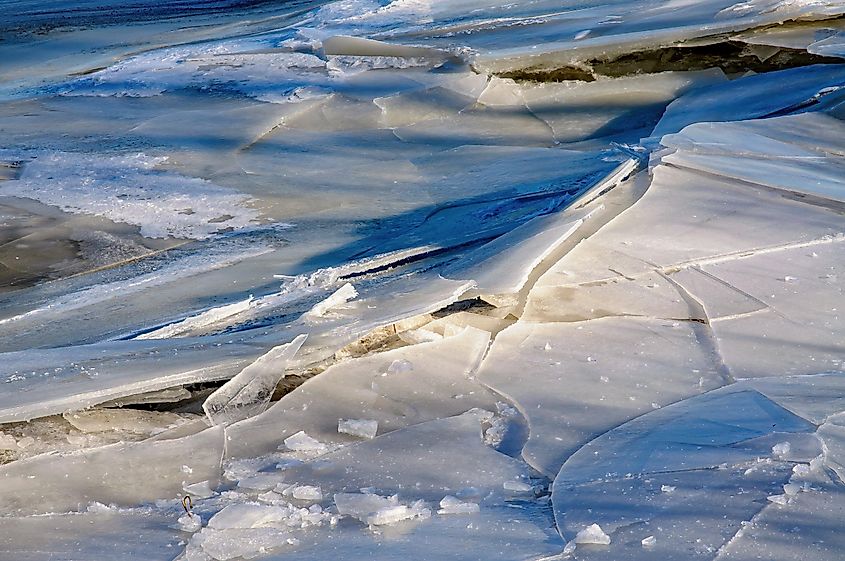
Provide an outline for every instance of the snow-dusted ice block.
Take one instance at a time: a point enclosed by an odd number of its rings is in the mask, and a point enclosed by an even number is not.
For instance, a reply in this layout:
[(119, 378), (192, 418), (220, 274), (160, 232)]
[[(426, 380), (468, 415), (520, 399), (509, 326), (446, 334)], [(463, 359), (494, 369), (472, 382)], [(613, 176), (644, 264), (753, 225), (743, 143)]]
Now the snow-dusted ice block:
[(228, 425), (240, 420), (262, 413), (268, 406), (279, 380), (285, 376), (285, 369), (290, 360), (296, 354), (308, 335), (299, 335), (292, 342), (275, 347), (247, 367), (209, 396), (203, 404), (203, 409), (213, 425)]
[(522, 455), (534, 467), (547, 475), (554, 475), (569, 456), (594, 437), (632, 418), (657, 408), (725, 384), (712, 359), (700, 345), (690, 323), (640, 318), (605, 318), (583, 323), (559, 323), (537, 324), (518, 322), (498, 335), (479, 372), (479, 379), (514, 401), (527, 418), (530, 434)]
[(482, 440), (482, 422), (490, 418), (491, 414), (481, 410), (472, 410), (457, 416), (438, 419), (407, 427), (322, 456), (319, 462), (291, 467), (285, 471), (286, 480), (319, 485), (325, 493), (354, 493), (363, 488), (371, 488), (384, 495), (398, 494), (401, 499), (440, 501), (445, 495), (470, 492), (484, 503), (501, 501), (504, 492), (503, 484), (508, 481), (525, 481), (529, 475), (528, 465), (489, 448)]
[(244, 457), (273, 451), (288, 436), (301, 430), (321, 442), (349, 442), (358, 440), (338, 431), (340, 420), (365, 419), (378, 422), (378, 433), (383, 434), (410, 425), (442, 417), (455, 415), (476, 407), (495, 408), (496, 398), (479, 383), (471, 379), (488, 345), (489, 333), (468, 327), (460, 334), (435, 342), (420, 344), (346, 361), (332, 367), (301, 385), (260, 415), (227, 427), (227, 455), (234, 457)]
[(224, 438), (222, 428), (210, 428), (195, 435), (168, 440), (150, 440), (128, 444), (121, 443), (64, 454), (42, 455), (0, 466), (0, 490), (4, 498), (2, 511), (7, 514), (28, 514), (79, 510), (92, 501), (130, 506), (176, 496), (183, 493), (183, 486), (207, 480), (214, 486), (220, 477)]

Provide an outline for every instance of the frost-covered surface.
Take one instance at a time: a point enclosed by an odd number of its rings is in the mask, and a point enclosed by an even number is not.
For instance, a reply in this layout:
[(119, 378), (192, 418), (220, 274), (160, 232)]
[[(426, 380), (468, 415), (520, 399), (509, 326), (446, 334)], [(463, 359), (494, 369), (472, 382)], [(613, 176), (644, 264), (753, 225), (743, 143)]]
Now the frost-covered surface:
[[(189, 5), (114, 5), (109, 13), (84, 0), (47, 12), (26, 0), (0, 29), (0, 414), (0, 558), (191, 561), (368, 559), (537, 561), (545, 559), (795, 559), (825, 561), (841, 557), (845, 467), (845, 380), (842, 269), (845, 265), (845, 73), (841, 1), (752, 1), (454, 2), (345, 0), (318, 4), (200, 2)], [(63, 16), (76, 27), (52, 30)]]

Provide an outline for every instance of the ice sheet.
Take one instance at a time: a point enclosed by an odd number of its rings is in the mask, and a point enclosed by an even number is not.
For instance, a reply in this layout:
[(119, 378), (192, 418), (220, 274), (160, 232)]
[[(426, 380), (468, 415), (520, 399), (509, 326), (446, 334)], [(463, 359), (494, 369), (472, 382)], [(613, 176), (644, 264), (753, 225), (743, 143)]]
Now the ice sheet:
[(695, 332), (687, 322), (642, 319), (604, 318), (583, 324), (518, 322), (498, 335), (479, 373), (480, 380), (513, 400), (526, 417), (529, 427), (529, 438), (522, 455), (535, 468), (547, 475), (554, 475), (567, 458), (592, 438), (636, 416), (724, 384), (713, 360), (699, 344)]

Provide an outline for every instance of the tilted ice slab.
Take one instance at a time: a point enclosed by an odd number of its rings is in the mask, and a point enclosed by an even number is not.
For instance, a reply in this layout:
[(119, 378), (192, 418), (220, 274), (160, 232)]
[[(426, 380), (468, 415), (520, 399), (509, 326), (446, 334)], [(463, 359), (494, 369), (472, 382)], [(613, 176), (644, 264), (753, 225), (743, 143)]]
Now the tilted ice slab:
[(301, 335), (289, 343), (275, 347), (260, 357), (209, 396), (203, 404), (203, 409), (213, 425), (228, 425), (240, 420), (262, 413), (268, 406), (279, 380), (285, 376), (285, 369), (289, 361), (301, 347), (307, 336)]
[[(845, 121), (818, 112), (756, 121), (745, 121), (737, 123), (702, 123), (688, 126), (680, 133), (664, 136), (660, 144), (677, 151), (662, 157), (663, 163), (748, 182), (790, 192), (817, 197), (840, 203), (845, 202), (845, 141), (830, 142), (845, 136)], [(807, 133), (811, 130), (821, 130), (816, 146), (809, 146)]]
[(438, 418), (455, 415), (476, 407), (495, 408), (496, 397), (472, 378), (489, 344), (489, 334), (469, 327), (460, 334), (437, 341), (415, 345), (346, 361), (333, 366), (295, 389), (263, 413), (227, 427), (227, 454), (232, 457), (256, 456), (273, 451), (290, 435), (303, 430), (311, 437), (325, 443), (346, 443), (361, 440), (338, 432), (338, 422), (350, 419), (376, 420), (379, 435), (407, 426)]
[(841, 88), (845, 87), (845, 65), (815, 65), (743, 77), (724, 84), (717, 84), (692, 91), (671, 103), (652, 133), (652, 139), (657, 141), (666, 134), (674, 133), (693, 123), (716, 121), (720, 122), (754, 119), (800, 111), (812, 107), (830, 97), (840, 100)]
[[(752, 389), (753, 383), (742, 382), (642, 416), (594, 440), (571, 457), (559, 472), (552, 489), (555, 515), (563, 535), (569, 537), (590, 523), (598, 523), (612, 536), (609, 546), (584, 548), (578, 556), (593, 559), (651, 559), (655, 553), (668, 558), (715, 559), (727, 543), (726, 552), (743, 543), (748, 533), (757, 531), (758, 522), (765, 532), (766, 518), (780, 518), (794, 508), (793, 503), (824, 506), (818, 518), (789, 517), (799, 532), (822, 542), (833, 538), (837, 490), (820, 470), (817, 457), (824, 450), (815, 425), (783, 408), (780, 404)], [(811, 396), (822, 387), (836, 387), (842, 375), (794, 378), (763, 382), (773, 394), (789, 392), (793, 399), (801, 399), (805, 387)], [(829, 415), (842, 404), (828, 400), (823, 407)], [(651, 536), (656, 539), (646, 547), (640, 541)]]
[(735, 34), (732, 38), (749, 44), (785, 48), (806, 50), (810, 53), (825, 56), (836, 56), (845, 57), (845, 20), (841, 19), (817, 22), (813, 24), (804, 23), (803, 25), (768, 28)]
[(156, 170), (167, 158), (138, 154), (108, 157), (55, 152), (21, 153), (17, 156), (25, 161), (20, 179), (4, 182), (0, 188), (1, 195), (32, 198), (70, 212), (103, 216), (111, 220), (140, 226), (141, 235), (154, 238), (166, 237), (204, 239), (224, 229), (238, 229), (253, 225), (259, 214), (247, 205), (249, 196), (205, 181)]
[(583, 324), (542, 323), (536, 324), (521, 321), (498, 334), (479, 372), (479, 380), (510, 398), (527, 418), (530, 434), (522, 455), (531, 465), (543, 473), (553, 475), (570, 455), (592, 438), (630, 419), (654, 409), (725, 384), (712, 359), (701, 346), (689, 322), (641, 319), (606, 318)]

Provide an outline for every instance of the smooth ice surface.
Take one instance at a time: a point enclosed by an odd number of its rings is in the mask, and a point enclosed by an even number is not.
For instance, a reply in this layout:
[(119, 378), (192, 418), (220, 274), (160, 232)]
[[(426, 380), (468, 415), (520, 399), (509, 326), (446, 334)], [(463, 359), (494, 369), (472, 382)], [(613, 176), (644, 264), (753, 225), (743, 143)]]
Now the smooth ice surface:
[(513, 400), (527, 418), (530, 434), (522, 455), (530, 464), (544, 474), (553, 475), (570, 455), (596, 436), (632, 418), (654, 409), (717, 387), (725, 383), (711, 358), (701, 348), (689, 323), (642, 319), (606, 318), (582, 324), (560, 323), (537, 324), (518, 322), (498, 335), (479, 373), (479, 379)]

